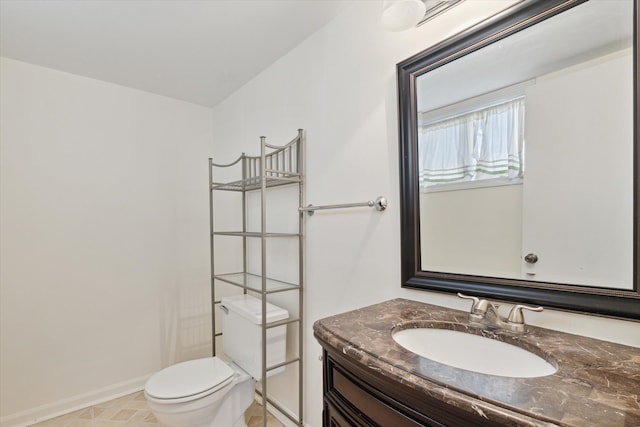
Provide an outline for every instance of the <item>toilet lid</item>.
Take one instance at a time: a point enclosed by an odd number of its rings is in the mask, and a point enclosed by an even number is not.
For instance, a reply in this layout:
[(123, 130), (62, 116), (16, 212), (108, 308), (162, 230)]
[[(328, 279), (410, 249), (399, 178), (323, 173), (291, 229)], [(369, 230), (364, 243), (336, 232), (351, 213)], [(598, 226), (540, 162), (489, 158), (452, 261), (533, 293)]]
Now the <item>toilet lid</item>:
[(146, 393), (151, 396), (160, 399), (177, 399), (196, 395), (215, 388), (220, 385), (226, 385), (233, 376), (234, 372), (232, 368), (216, 357), (209, 357), (184, 362), (168, 367), (153, 375), (146, 383), (145, 388)]

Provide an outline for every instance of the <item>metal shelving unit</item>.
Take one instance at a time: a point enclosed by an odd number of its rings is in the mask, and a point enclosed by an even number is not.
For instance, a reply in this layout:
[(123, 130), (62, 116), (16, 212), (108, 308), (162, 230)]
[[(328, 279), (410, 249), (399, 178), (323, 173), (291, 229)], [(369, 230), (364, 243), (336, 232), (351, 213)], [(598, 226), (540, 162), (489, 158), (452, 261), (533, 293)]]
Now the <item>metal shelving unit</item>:
[[(304, 132), (300, 128), (296, 137), (288, 143), (281, 146), (268, 144), (265, 137), (260, 137), (261, 155), (253, 157), (243, 154), (230, 164), (217, 164), (209, 157), (210, 246), (211, 260), (211, 275), (213, 355), (216, 356), (216, 338), (222, 334), (217, 332), (215, 310), (220, 301), (216, 299), (216, 285), (221, 282), (241, 288), (244, 293), (251, 292), (259, 295), (262, 303), (262, 373), (260, 394), (262, 398), (263, 414), (263, 426), (267, 426), (267, 403), (298, 425), (303, 427), (303, 321), (304, 255), (303, 251), (304, 215), (300, 209), (304, 204)], [(267, 189), (282, 186), (298, 186), (298, 219), (297, 232), (267, 232)], [(297, 283), (290, 283), (268, 275), (267, 256), (267, 243), (268, 239), (298, 239), (298, 276)], [(267, 372), (284, 366), (298, 363), (298, 417), (292, 415), (278, 404), (269, 398), (267, 391)], [(296, 357), (273, 366), (267, 366), (266, 348), (267, 340), (267, 330), (285, 324), (298, 323), (298, 353)], [(215, 206), (214, 195), (216, 191), (241, 192), (242, 218), (242, 230), (214, 230), (214, 215), (218, 208)], [(228, 236), (242, 238), (242, 271), (229, 273), (217, 274), (215, 268), (216, 236)], [(282, 292), (297, 292), (298, 316), (284, 320), (270, 323), (266, 323), (266, 307), (268, 295)], [(248, 230), (248, 205), (247, 194), (251, 192), (258, 192), (260, 199), (260, 223), (259, 230)], [(261, 273), (257, 274), (248, 271), (248, 239), (256, 239), (260, 241)], [(225, 182), (217, 182), (214, 178), (214, 171), (220, 168), (238, 168), (241, 178)]]

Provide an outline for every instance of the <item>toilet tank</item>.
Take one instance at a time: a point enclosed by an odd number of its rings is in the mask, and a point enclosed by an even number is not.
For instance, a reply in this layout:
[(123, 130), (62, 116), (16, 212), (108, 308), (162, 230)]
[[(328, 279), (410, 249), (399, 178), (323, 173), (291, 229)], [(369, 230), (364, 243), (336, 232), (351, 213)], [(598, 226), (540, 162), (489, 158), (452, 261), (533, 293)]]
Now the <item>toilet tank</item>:
[[(257, 380), (262, 379), (262, 335), (261, 331), (262, 315), (262, 300), (249, 295), (222, 297), (220, 308), (223, 314), (222, 325), (222, 336), (224, 353), (235, 363)], [(286, 324), (276, 327), (267, 329), (267, 367), (281, 363), (286, 360)], [(289, 318), (289, 311), (267, 302), (266, 318), (269, 323)], [(283, 372), (285, 368), (284, 366), (267, 372), (267, 377)]]

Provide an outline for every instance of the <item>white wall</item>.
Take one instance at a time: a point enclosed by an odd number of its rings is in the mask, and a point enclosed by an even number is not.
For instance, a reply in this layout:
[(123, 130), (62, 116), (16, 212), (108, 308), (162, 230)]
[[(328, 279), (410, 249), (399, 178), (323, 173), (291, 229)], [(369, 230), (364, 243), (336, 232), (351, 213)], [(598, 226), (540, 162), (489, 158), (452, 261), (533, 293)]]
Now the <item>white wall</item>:
[(210, 311), (208, 301), (208, 246), (207, 167), (212, 131), (211, 110), (176, 100), (3, 58), (1, 64), (1, 216), (0, 317), (1, 347), (0, 404), (2, 425), (13, 425), (140, 388), (148, 375), (175, 360), (210, 355)]
[[(288, 141), (299, 127), (307, 130), (307, 203), (322, 204), (362, 201), (384, 195), (390, 200), (388, 209), (381, 213), (366, 209), (338, 210), (317, 213), (307, 221), (306, 250), (306, 374), (305, 419), (310, 426), (321, 426), (321, 362), (317, 359), (321, 352), (312, 334), (312, 322), (329, 315), (399, 296), (467, 310), (468, 302), (446, 295), (400, 289), (400, 268), (397, 113), (395, 64), (505, 5), (502, 1), (472, 1), (466, 2), (420, 28), (401, 33), (385, 33), (379, 26), (381, 1), (362, 1), (326, 26), (214, 109), (214, 154), (220, 162), (231, 161), (242, 151), (257, 154), (259, 135), (266, 135), (273, 141)], [(527, 316), (530, 323), (618, 341), (640, 346), (640, 324), (547, 310)], [(274, 396), (295, 410), (295, 388), (275, 383)]]
[(520, 278), (522, 238), (522, 185), (503, 185), (499, 186), (420, 193), (420, 205), (421, 261), (423, 270), (490, 276)]

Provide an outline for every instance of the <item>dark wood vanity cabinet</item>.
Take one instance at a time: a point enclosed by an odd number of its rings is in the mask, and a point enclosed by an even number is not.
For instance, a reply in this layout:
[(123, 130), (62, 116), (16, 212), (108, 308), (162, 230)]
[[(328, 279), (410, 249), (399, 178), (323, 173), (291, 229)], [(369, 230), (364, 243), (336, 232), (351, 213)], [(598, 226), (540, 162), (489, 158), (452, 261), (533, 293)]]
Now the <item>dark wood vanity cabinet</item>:
[[(393, 330), (413, 327), (454, 325), (464, 331), (478, 328), (462, 311), (398, 298), (317, 320), (313, 326), (314, 336), (323, 348), (323, 426), (375, 426), (388, 427), (421, 426), (476, 427), (486, 426), (521, 427), (563, 426), (568, 427), (640, 426), (640, 410), (637, 400), (640, 352), (638, 348), (532, 326), (522, 335), (490, 330), (485, 333), (530, 350), (537, 348), (540, 355), (546, 355), (558, 368), (554, 374), (537, 377), (502, 377), (459, 369), (429, 360), (402, 348), (393, 338)], [(469, 347), (470, 356), (482, 350)]]
[(369, 371), (336, 352), (325, 348), (323, 360), (323, 394), (324, 398), (323, 427), (369, 427), (373, 426), (388, 427), (422, 426), (435, 427), (463, 427), (496, 426), (500, 425), (470, 413), (464, 412), (454, 407), (425, 395), (401, 384)]

